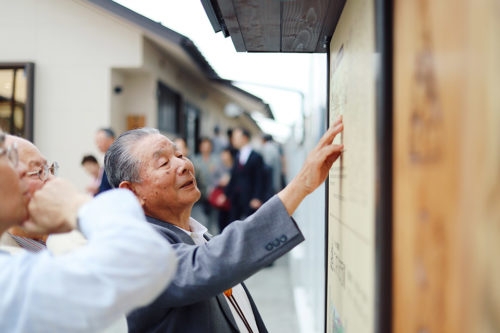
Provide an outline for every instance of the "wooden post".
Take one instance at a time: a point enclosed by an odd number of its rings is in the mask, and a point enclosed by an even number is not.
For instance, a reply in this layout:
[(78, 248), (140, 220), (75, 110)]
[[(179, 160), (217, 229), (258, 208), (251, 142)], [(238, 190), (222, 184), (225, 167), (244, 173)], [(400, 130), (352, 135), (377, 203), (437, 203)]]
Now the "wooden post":
[(500, 332), (500, 262), (497, 258), (500, 247), (500, 4), (493, 0), (468, 1), (464, 0), (429, 1), (394, 0), (394, 197), (394, 273), (393, 332)]

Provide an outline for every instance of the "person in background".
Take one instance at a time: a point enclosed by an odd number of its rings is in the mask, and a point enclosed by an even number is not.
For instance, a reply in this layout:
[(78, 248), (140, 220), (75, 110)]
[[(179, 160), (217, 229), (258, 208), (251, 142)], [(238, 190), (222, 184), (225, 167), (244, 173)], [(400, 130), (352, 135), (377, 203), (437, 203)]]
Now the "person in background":
[(223, 149), (227, 147), (228, 145), (228, 140), (221, 134), (220, 129), (218, 125), (216, 125), (213, 130), (214, 135), (212, 139), (213, 149), (213, 153), (217, 155), (221, 153)]
[(268, 193), (266, 197), (270, 197), (281, 190), (281, 181), (282, 167), (280, 149), (278, 144), (273, 140), (272, 136), (268, 134), (264, 134), (262, 137), (262, 143), (261, 152), (264, 162), (268, 167), (268, 173), (266, 179), (270, 180), (268, 182)]
[(219, 162), (216, 156), (212, 152), (212, 141), (207, 137), (200, 138), (199, 149), (200, 153), (195, 155), (192, 160), (196, 171), (198, 186), (201, 192), (201, 199), (194, 205), (201, 205), (201, 207), (205, 216), (206, 225), (214, 234), (217, 228), (216, 213), (212, 208), (208, 200), (210, 193), (213, 191), (217, 184), (216, 172), (219, 166)]
[(10, 228), (18, 226), (33, 234), (45, 234), (80, 229), (90, 240), (88, 245), (66, 256), (55, 257), (46, 250), (34, 254), (24, 251), (11, 255), (7, 252), (8, 246), (0, 247), (0, 289), (2, 293), (0, 300), (0, 332), (95, 332), (105, 328), (121, 316), (137, 307), (150, 303), (168, 284), (175, 272), (177, 261), (171, 248), (144, 220), (144, 215), (135, 197), (129, 191), (117, 190), (111, 191), (91, 201), (89, 197), (78, 192), (69, 182), (56, 178), (48, 180), (43, 187), (31, 196), (27, 178), (28, 168), (20, 161), (16, 143), (6, 144), (5, 134), (0, 131), (0, 235)]
[[(36, 191), (42, 188), (46, 182), (57, 174), (59, 165), (55, 162), (49, 165), (46, 158), (42, 155), (38, 148), (29, 141), (23, 138), (11, 135), (2, 134), (5, 146), (16, 146), (17, 148), (19, 161), (29, 169), (23, 176), (23, 181), (28, 185), (28, 194), (32, 197)], [(21, 248), (33, 252), (39, 252), (46, 248), (47, 235), (31, 233), (16, 225), (10, 228), (0, 236), (0, 245), (4, 245), (13, 248)]]
[(233, 159), (235, 158), (238, 152), (238, 150), (239, 149), (235, 148), (233, 141), (233, 128), (228, 128), (226, 132), (227, 137), (228, 145), (227, 147), (229, 148), (231, 153), (233, 157)]
[[(114, 131), (110, 128), (102, 128), (97, 131), (95, 138), (95, 142), (98, 149), (101, 153), (105, 154), (115, 139), (115, 135)], [(101, 182), (98, 190), (96, 194), (97, 195), (107, 190), (111, 189), (105, 170), (102, 170)]]
[(85, 187), (86, 192), (94, 196), (98, 193), (101, 182), (102, 170), (96, 158), (92, 155), (85, 155), (82, 159), (81, 164), (85, 171), (92, 177), (92, 182)]
[(217, 184), (216, 188), (220, 190), (220, 194), (213, 196), (212, 201), (212, 205), (217, 208), (218, 212), (218, 224), (220, 232), (229, 224), (230, 199), (226, 197), (224, 193), (227, 185), (228, 185), (231, 177), (231, 171), (233, 167), (233, 157), (231, 153), (231, 149), (229, 147), (225, 147), (220, 154), (220, 161), (219, 166), (216, 173)]
[(242, 128), (235, 128), (232, 133), (232, 143), (238, 152), (235, 158), (230, 181), (226, 188), (225, 193), (231, 202), (230, 217), (231, 221), (246, 217), (255, 212), (264, 202), (265, 194), (264, 188), (265, 184), (264, 171), (264, 163), (261, 155), (254, 150), (250, 144), (250, 132)]

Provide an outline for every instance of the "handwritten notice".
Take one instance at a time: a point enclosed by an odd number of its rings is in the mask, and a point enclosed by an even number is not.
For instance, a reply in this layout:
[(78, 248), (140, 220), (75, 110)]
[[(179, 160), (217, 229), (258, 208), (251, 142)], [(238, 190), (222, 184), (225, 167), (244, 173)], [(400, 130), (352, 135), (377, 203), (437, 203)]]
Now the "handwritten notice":
[(327, 333), (341, 332), (346, 333), (373, 332), (375, 313), (374, 305), (375, 259), (375, 115), (376, 69), (374, 11), (373, 1), (363, 0), (348, 0), (345, 6), (330, 45), (330, 123), (339, 115), (343, 115), (345, 130), (336, 140), (344, 144), (346, 150), (330, 172), (329, 183), (329, 201), (328, 212), (329, 220), (327, 282)]

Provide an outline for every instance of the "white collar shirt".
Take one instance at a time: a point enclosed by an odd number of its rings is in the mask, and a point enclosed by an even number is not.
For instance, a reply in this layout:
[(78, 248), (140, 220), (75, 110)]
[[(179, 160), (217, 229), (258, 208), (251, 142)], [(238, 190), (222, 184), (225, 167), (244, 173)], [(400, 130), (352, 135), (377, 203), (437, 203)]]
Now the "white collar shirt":
[[(232, 295), (236, 300), (249, 324), (253, 332), (259, 333), (251, 305), (247, 295), (241, 284), (238, 284), (232, 288)], [(180, 228), (178, 228), (188, 234), (196, 245), (204, 245), (207, 241), (204, 235), (208, 230), (207, 228), (191, 217), (190, 218), (189, 223), (190, 231)], [(238, 314), (237, 310), (232, 305), (228, 300), (228, 305), (231, 311), (240, 332), (249, 332), (246, 327), (243, 321)]]
[(252, 148), (250, 144), (248, 144), (246, 145), (240, 149), (239, 154), (239, 162), (241, 165), (245, 165), (252, 151)]

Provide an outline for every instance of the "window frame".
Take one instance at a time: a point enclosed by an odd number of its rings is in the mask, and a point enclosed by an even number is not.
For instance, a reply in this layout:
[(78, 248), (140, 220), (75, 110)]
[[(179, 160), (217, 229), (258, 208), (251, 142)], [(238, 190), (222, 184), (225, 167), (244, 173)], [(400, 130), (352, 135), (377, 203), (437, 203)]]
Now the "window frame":
[[(22, 69), (25, 71), (26, 79), (26, 98), (24, 112), (24, 130), (23, 137), (28, 140), (33, 142), (34, 134), (34, 78), (35, 64), (32, 62), (0, 62), (0, 70), (18, 69)], [(13, 109), (12, 103), (15, 103), (11, 94), (11, 108)]]

